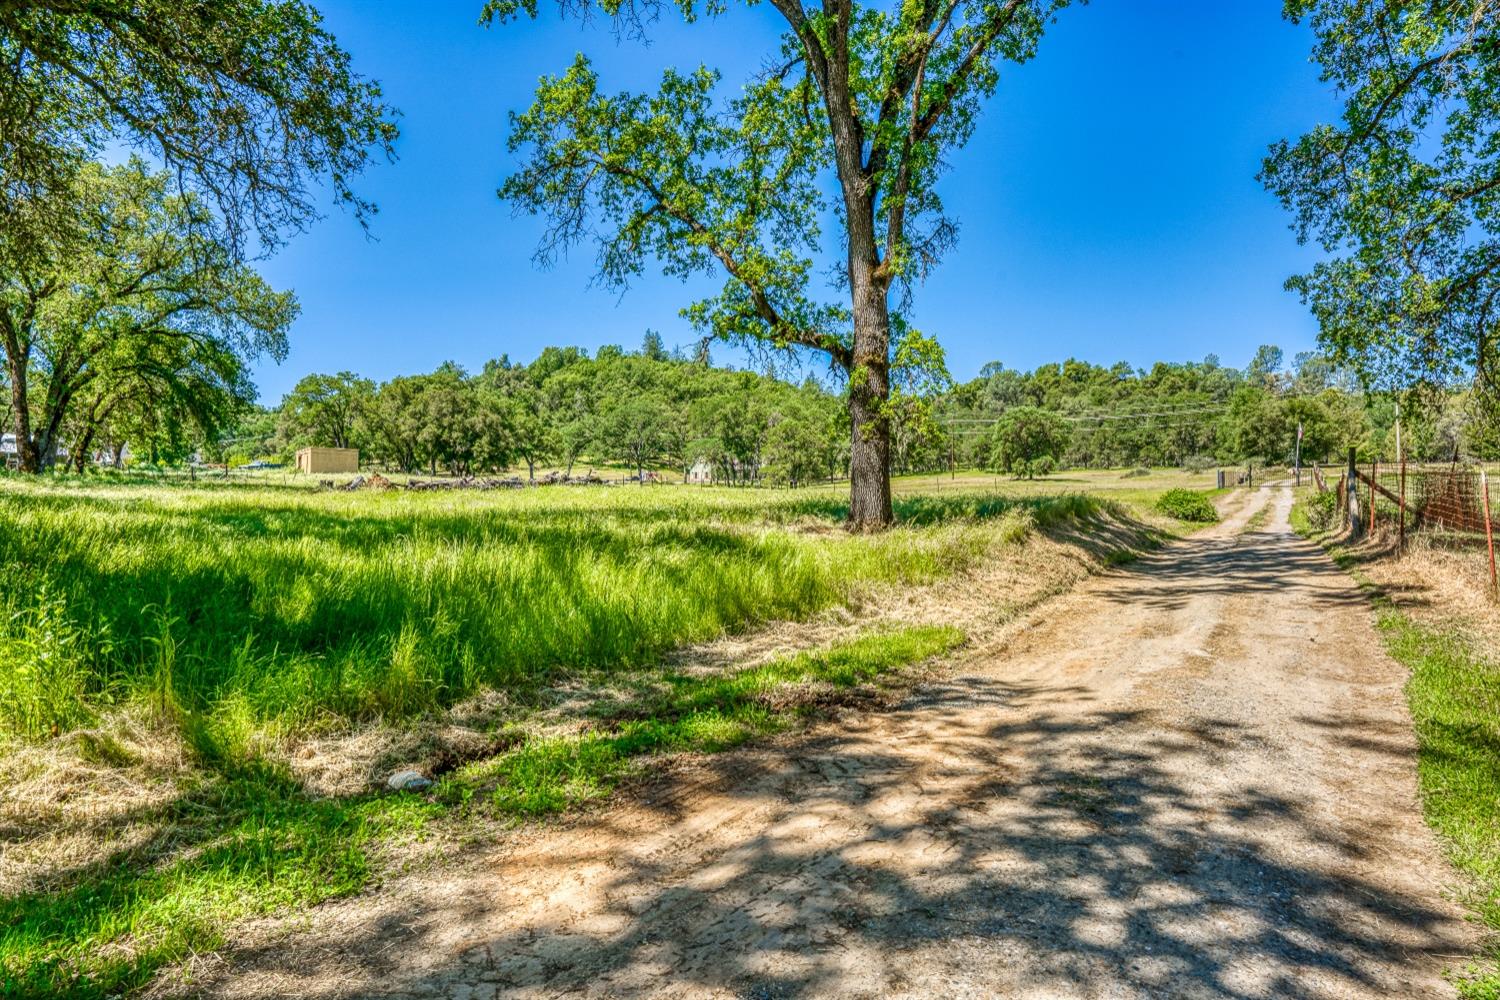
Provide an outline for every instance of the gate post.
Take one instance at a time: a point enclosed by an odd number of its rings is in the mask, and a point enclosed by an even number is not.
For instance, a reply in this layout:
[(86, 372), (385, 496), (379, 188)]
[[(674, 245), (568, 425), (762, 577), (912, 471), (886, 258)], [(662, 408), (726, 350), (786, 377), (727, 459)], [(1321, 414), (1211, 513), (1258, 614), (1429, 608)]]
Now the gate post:
[(1363, 522), (1360, 516), (1356, 450), (1351, 447), (1348, 453), (1348, 459), (1346, 475), (1346, 503), (1348, 526), (1353, 537), (1358, 537), (1361, 533), (1363, 526)]
[(1398, 553), (1404, 553), (1406, 521), (1407, 512), (1406, 501), (1406, 463), (1403, 456), (1400, 460), (1399, 487), (1399, 493), (1400, 499), (1398, 517)]

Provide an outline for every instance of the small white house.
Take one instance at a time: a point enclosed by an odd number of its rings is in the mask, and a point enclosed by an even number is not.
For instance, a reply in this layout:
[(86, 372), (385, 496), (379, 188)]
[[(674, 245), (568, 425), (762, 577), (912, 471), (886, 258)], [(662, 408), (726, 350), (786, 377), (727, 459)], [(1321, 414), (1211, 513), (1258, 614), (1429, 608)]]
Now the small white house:
[(713, 480), (713, 465), (707, 459), (699, 457), (694, 463), (688, 472), (685, 481), (690, 484), (710, 484)]

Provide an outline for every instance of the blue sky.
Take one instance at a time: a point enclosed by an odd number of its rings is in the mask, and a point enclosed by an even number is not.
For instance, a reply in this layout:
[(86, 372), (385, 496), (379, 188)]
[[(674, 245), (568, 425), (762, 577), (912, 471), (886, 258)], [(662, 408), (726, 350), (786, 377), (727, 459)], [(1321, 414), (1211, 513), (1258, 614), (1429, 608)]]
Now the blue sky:
[[(1316, 258), (1296, 245), (1280, 205), (1253, 179), (1268, 143), (1336, 116), (1336, 98), (1309, 61), (1310, 33), (1281, 19), (1277, 0), (1099, 0), (1062, 13), (1032, 64), (1007, 68), (970, 144), (954, 155), (940, 192), (961, 226), (960, 244), (917, 294), (913, 321), (945, 344), (953, 376), (968, 379), (991, 359), (1022, 370), (1071, 356), (1105, 364), (1200, 359), (1209, 353), (1240, 367), (1261, 343), (1278, 343), (1289, 357), (1314, 345), (1315, 324), (1282, 282)], [(651, 45), (616, 40), (605, 20), (586, 26), (560, 19), (546, 0), (539, 21), (485, 30), (476, 23), (481, 0), (318, 0), (328, 27), (403, 114), (397, 162), (370, 169), (358, 189), (381, 206), (369, 240), (350, 216), (335, 210), (261, 267), (274, 286), (294, 289), (302, 304), (288, 360), (255, 369), (264, 401), (275, 402), (303, 373), (351, 369), (376, 379), (429, 370), (449, 358), (473, 369), (503, 353), (525, 361), (549, 344), (637, 346), (649, 326), (674, 345), (696, 339), (677, 311), (705, 288), (651, 275), (622, 296), (590, 286), (592, 253), (586, 248), (548, 272), (532, 265), (539, 224), (513, 215), (494, 192), (515, 162), (505, 148), (507, 114), (527, 106), (539, 75), (563, 71), (578, 50), (588, 52), (608, 89), (650, 89), (664, 67), (718, 66), (733, 86), (760, 68), (777, 35), (776, 14), (764, 4), (689, 26), (665, 18), (651, 30)]]

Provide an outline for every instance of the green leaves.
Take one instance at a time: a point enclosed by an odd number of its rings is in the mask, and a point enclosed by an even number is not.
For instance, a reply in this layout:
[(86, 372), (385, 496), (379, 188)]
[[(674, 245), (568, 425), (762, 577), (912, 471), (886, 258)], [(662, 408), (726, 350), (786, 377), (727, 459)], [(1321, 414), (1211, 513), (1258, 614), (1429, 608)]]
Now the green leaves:
[(1010, 473), (1030, 479), (1036, 475), (1044, 475), (1056, 468), (1067, 447), (1070, 430), (1067, 423), (1053, 412), (1030, 406), (1019, 406), (1008, 410), (997, 420), (992, 435), (991, 467), (998, 471)]
[(355, 195), (349, 181), (375, 157), (391, 156), (398, 128), (377, 84), (354, 73), (348, 56), (322, 27), (317, 10), (300, 0), (139, 0), (82, 4), (65, 0), (38, 0), (0, 7), (0, 58), (11, 69), (0, 89), (0, 131), (7, 137), (0, 153), (0, 208), (21, 212), (41, 232), (66, 214), (48, 210), (51, 197), (65, 195), (77, 168), (116, 141), (147, 150), (171, 167), (175, 181), (216, 208), (228, 243), (242, 251), (252, 234), (267, 248), (317, 215), (310, 189), (318, 178), (363, 222), (375, 208)]
[(838, 327), (844, 311), (815, 302), (807, 295), (824, 204), (816, 182), (825, 135), (804, 113), (812, 98), (807, 82), (763, 81), (721, 110), (716, 99), (719, 75), (703, 67), (691, 73), (666, 70), (656, 95), (603, 94), (589, 60), (580, 55), (564, 75), (543, 79), (531, 108), (512, 118), (511, 150), (529, 153), (521, 170), (507, 179), (499, 194), (523, 211), (543, 216), (549, 223), (536, 257), (544, 267), (580, 241), (595, 244), (600, 282), (622, 290), (652, 262), (673, 277), (726, 272), (728, 280), (720, 294), (689, 307), (684, 313), (708, 333), (729, 340), (756, 339), (833, 350), (844, 349)]
[[(980, 102), (996, 87), (999, 61), (1029, 59), (1062, 0), (991, 3), (906, 0), (891, 11), (856, 6), (845, 18), (784, 3), (776, 7), (789, 24), (775, 66), (726, 100), (718, 73), (702, 67), (690, 73), (667, 70), (655, 94), (605, 94), (589, 61), (581, 54), (564, 74), (542, 80), (531, 108), (511, 120), (510, 149), (527, 157), (499, 191), (502, 198), (549, 223), (536, 256), (544, 267), (573, 245), (590, 242), (596, 249), (599, 281), (621, 290), (653, 264), (674, 277), (720, 272), (727, 279), (720, 292), (683, 310), (700, 329), (718, 338), (824, 351), (846, 370), (853, 363), (852, 309), (822, 300), (814, 261), (823, 250), (822, 223), (830, 206), (837, 212), (851, 259), (869, 263), (880, 288), (900, 287), (903, 304), (957, 236), (934, 190), (944, 151), (962, 146), (972, 131)], [(537, 15), (535, 1), (496, 0), (485, 7), (485, 23)], [(621, 17), (656, 9), (603, 5), (603, 12)], [(857, 150), (857, 162), (848, 162), (837, 137), (848, 134)], [(563, 11), (587, 16), (589, 4), (563, 3)], [(850, 281), (847, 269), (828, 283), (836, 288)], [(839, 197), (824, 198), (833, 179)]]
[(1325, 76), (1347, 98), (1340, 124), (1320, 126), (1295, 142), (1277, 143), (1266, 160), (1260, 179), (1292, 210), (1299, 240), (1317, 240), (1334, 258), (1287, 282), (1313, 308), (1325, 344), (1339, 362), (1353, 363), (1375, 387), (1401, 389), (1423, 384), (1445, 386), (1475, 378), (1493, 394), (1497, 387), (1496, 323), (1500, 323), (1500, 55), (1491, 0), (1450, 0), (1436, 5), (1407, 0), (1370, 3), (1347, 0), (1289, 0), (1287, 16), (1307, 20), (1317, 36), (1315, 53)]
[(74, 455), (82, 455), (104, 427), (155, 450), (183, 451), (185, 429), (191, 425), (210, 438), (255, 396), (246, 370), (250, 359), (263, 354), (282, 359), (287, 351), (287, 331), (299, 308), (292, 293), (273, 291), (208, 225), (207, 208), (196, 195), (176, 193), (173, 182), (136, 159), (112, 169), (89, 163), (78, 171), (65, 195), (69, 223), (65, 231), (40, 246), (30, 243), (30, 233), (0, 232), (0, 256), (14, 261), (0, 276), (0, 348), (12, 386), (13, 418), (24, 443), (23, 465), (35, 472), (47, 463), (67, 432)]
[(335, 375), (313, 374), (303, 377), (283, 399), (280, 410), (283, 435), (290, 444), (342, 448), (358, 448), (361, 428), (372, 400), (375, 388), (373, 382), (345, 370)]

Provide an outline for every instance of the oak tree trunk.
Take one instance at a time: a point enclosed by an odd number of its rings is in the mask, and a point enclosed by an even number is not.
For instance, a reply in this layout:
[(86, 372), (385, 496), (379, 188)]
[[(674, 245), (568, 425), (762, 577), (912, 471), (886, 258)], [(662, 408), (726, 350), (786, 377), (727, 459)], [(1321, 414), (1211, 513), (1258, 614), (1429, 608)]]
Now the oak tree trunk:
[(854, 327), (853, 369), (850, 384), (851, 447), (850, 458), (851, 497), (849, 528), (855, 531), (872, 531), (887, 528), (893, 520), (890, 480), (890, 444), (889, 421), (883, 409), (889, 397), (889, 365), (888, 358), (890, 322), (885, 291), (866, 274), (853, 281)]
[(12, 416), (16, 441), (18, 462), (21, 471), (34, 474), (41, 472), (41, 456), (32, 435), (27, 379), (27, 360), (22, 354), (17, 343), (12, 341), (6, 343), (7, 373), (10, 379)]
[(827, 70), (822, 82), (832, 135), (836, 168), (843, 197), (847, 245), (847, 269), (853, 321), (853, 344), (849, 357), (850, 379), (851, 453), (850, 458), (851, 498), (849, 528), (854, 531), (876, 531), (888, 527), (893, 521), (889, 475), (889, 424), (884, 408), (889, 396), (890, 317), (888, 300), (889, 280), (880, 270), (880, 253), (876, 235), (876, 195), (879, 180), (867, 173), (864, 155), (865, 139), (858, 123), (849, 82), (850, 54), (848, 36), (851, 25), (845, 20), (833, 38), (827, 57)]

